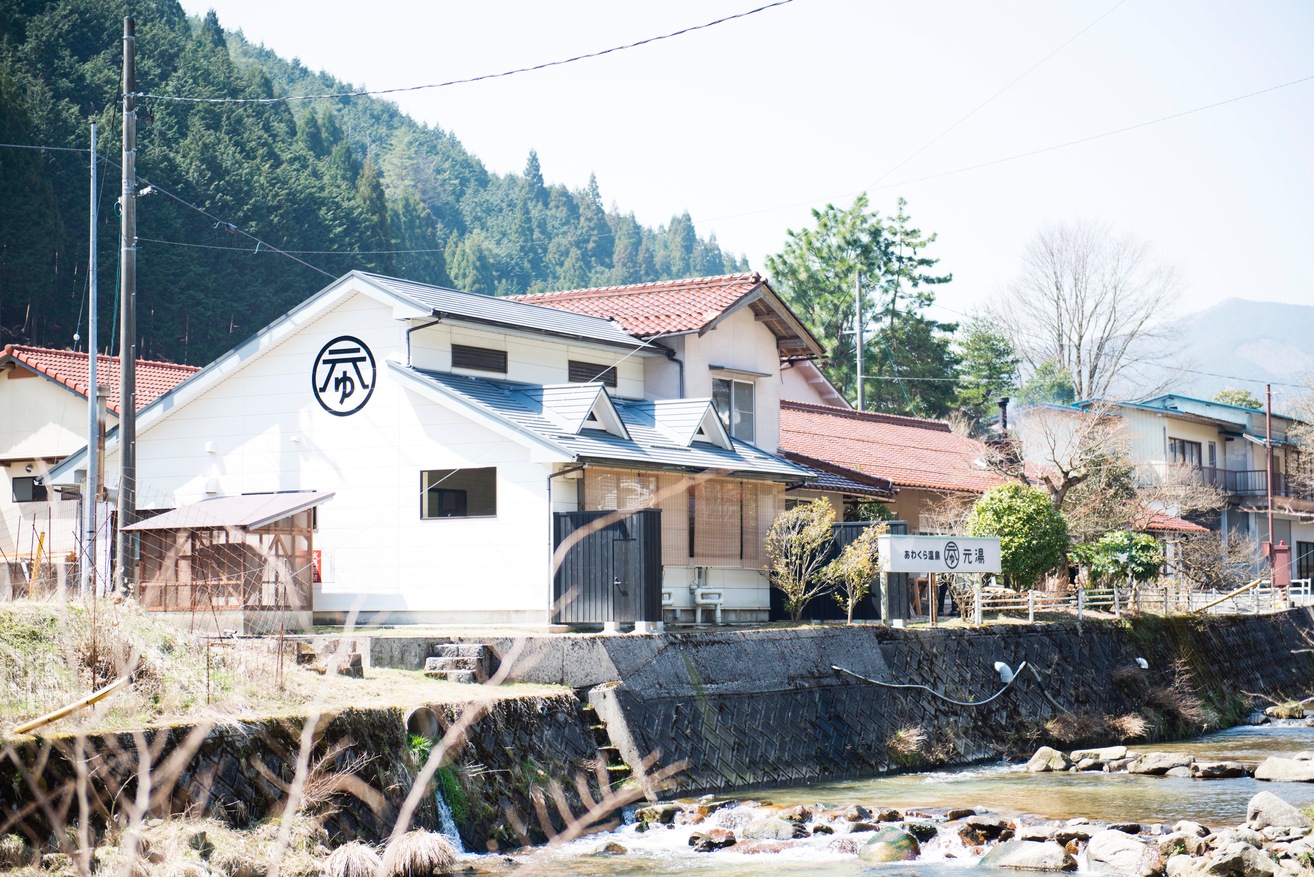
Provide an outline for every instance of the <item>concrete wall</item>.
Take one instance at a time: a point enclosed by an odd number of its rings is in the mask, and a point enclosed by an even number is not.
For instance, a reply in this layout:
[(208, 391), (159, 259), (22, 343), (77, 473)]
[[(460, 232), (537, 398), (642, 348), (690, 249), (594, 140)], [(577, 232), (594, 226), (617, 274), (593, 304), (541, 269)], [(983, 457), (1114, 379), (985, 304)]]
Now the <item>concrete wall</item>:
[[(1314, 619), (1306, 609), (1274, 616), (1218, 618), (1143, 618), (1126, 625), (1095, 622), (981, 629), (894, 630), (873, 626), (606, 637), (580, 636), (491, 641), (500, 656), (519, 654), (511, 677), (586, 688), (629, 764), (659, 751), (661, 766), (688, 763), (678, 782), (681, 793), (733, 789), (765, 783), (797, 783), (1008, 755), (1027, 755), (1052, 734), (1045, 724), (1065, 712), (1080, 717), (1093, 739), (1053, 740), (1058, 745), (1136, 742), (1118, 738), (1107, 720), (1137, 713), (1148, 723), (1148, 741), (1204, 730), (1173, 706), (1184, 690), (1198, 698), (1213, 727), (1238, 721), (1252, 696), (1307, 696), (1314, 673), (1311, 655), (1291, 653), (1314, 642)], [(923, 689), (892, 689), (835, 674), (833, 664), (882, 682), (921, 685), (955, 701), (982, 702), (1001, 688), (995, 661), (1027, 667), (1007, 693), (982, 708), (951, 704)], [(926, 743), (911, 756), (889, 747), (896, 732), (923, 731)], [(1136, 667), (1137, 656), (1149, 661), (1148, 672)]]

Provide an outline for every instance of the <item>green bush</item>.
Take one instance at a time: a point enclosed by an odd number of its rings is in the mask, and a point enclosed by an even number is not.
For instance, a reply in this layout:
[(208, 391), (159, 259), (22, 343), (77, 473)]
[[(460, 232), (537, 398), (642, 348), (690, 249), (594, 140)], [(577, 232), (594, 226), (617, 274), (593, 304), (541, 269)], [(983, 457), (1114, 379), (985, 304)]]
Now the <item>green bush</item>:
[(1015, 588), (1030, 589), (1040, 582), (1044, 575), (1060, 565), (1068, 546), (1068, 529), (1063, 517), (1043, 491), (1011, 482), (990, 489), (974, 504), (968, 519), (967, 530), (969, 535), (979, 537), (999, 537), (1001, 544), (1001, 564), (1003, 573)]

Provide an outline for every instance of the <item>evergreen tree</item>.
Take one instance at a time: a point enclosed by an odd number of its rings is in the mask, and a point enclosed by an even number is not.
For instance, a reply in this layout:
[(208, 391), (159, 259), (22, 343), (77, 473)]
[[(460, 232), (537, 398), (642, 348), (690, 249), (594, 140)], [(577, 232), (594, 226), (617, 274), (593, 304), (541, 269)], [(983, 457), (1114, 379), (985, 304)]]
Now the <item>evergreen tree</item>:
[(1018, 380), (1018, 368), (1020, 360), (1007, 336), (997, 330), (987, 318), (978, 315), (971, 318), (961, 332), (958, 348), (960, 367), (955, 406), (976, 433), (982, 432), (984, 423), (995, 413), (998, 398), (1015, 393)]
[(815, 227), (789, 232), (784, 251), (767, 258), (768, 267), (781, 293), (827, 349), (823, 370), (847, 398), (856, 401), (855, 312), (857, 281), (861, 277), (864, 300), (864, 359), (866, 407), (875, 410), (925, 417), (945, 417), (952, 405), (957, 362), (949, 335), (957, 326), (929, 319), (922, 312), (935, 301), (930, 287), (950, 280), (950, 276), (929, 273), (938, 261), (921, 253), (936, 238), (911, 227), (901, 198), (896, 216), (888, 220), (868, 208), (867, 196), (861, 194), (849, 209), (832, 206), (813, 211)]

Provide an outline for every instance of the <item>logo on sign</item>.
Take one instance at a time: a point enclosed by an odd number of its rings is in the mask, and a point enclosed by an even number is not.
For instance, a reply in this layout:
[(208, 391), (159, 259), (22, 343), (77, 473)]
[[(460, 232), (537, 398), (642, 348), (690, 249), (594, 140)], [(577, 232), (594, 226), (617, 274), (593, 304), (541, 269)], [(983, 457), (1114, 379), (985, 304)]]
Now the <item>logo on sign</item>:
[(943, 558), (946, 566), (951, 569), (957, 568), (960, 560), (960, 550), (957, 544), (953, 541), (946, 543), (944, 549)]
[(352, 336), (339, 336), (326, 343), (317, 356), (312, 369), (312, 386), (316, 399), (325, 410), (337, 416), (348, 416), (360, 410), (368, 401), (374, 389), (376, 373), (375, 361), (371, 352), (364, 342)]

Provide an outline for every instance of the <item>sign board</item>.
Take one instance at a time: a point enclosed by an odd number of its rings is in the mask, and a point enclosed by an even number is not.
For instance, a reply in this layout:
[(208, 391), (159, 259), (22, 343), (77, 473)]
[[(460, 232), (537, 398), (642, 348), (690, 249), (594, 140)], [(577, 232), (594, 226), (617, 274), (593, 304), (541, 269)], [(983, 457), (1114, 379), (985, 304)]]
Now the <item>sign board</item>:
[(1000, 539), (992, 537), (921, 536), (886, 534), (878, 538), (882, 572), (931, 573), (1001, 573)]

